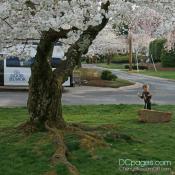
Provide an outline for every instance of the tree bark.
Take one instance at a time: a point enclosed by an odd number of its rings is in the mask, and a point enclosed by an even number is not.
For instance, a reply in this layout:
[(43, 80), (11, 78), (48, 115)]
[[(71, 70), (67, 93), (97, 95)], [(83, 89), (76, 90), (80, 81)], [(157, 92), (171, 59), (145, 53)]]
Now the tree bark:
[[(65, 55), (67, 59), (57, 68), (55, 69), (54, 73), (56, 77), (60, 79), (63, 78), (67, 77), (74, 69), (77, 64), (79, 63), (79, 59), (80, 59), (82, 55), (87, 53), (89, 48), (92, 43), (96, 38), (98, 34), (107, 24), (109, 20), (106, 16), (103, 15), (102, 22), (98, 25), (94, 26), (90, 26), (81, 34), (79, 39), (73, 44), (72, 44)], [(108, 11), (109, 5), (110, 7), (110, 3), (108, 0), (104, 5), (102, 2), (102, 7), (100, 7), (106, 11)], [(60, 72), (61, 68), (63, 70)]]
[[(62, 92), (62, 84), (70, 74), (71, 74), (75, 67), (79, 62), (82, 55), (87, 53), (89, 48), (93, 41), (101, 30), (105, 27), (108, 22), (108, 17), (107, 19), (103, 14), (103, 18), (101, 24), (94, 26), (90, 26), (82, 33), (80, 37), (68, 50), (66, 54), (66, 60), (61, 62), (55, 70), (56, 71), (52, 71), (51, 63), (51, 59), (55, 42), (61, 38), (66, 38), (67, 34), (70, 30), (76, 30), (74, 28), (67, 30), (60, 30), (60, 32), (57, 32), (51, 29), (47, 32), (43, 33), (39, 44), (37, 50), (37, 54), (36, 54), (34, 63), (31, 69), (31, 77), (29, 81), (29, 86), (28, 109), (30, 116), (30, 123), (38, 129), (41, 130), (45, 129), (46, 120), (49, 127), (61, 129), (66, 127), (66, 123), (64, 120), (62, 113), (62, 106), (61, 102)], [(110, 4), (108, 0), (107, 3), (102, 5), (102, 9), (107, 11)]]
[(129, 45), (129, 71), (132, 71), (132, 56), (133, 58), (132, 51), (132, 34), (130, 33), (128, 37)]
[(31, 77), (29, 81), (29, 92), (28, 105), (27, 103), (29, 113), (30, 115), (30, 121), (36, 128), (41, 129), (41, 130), (45, 128), (45, 123), (47, 120), (49, 125), (58, 128), (64, 128), (65, 126), (65, 122), (62, 115), (62, 107), (61, 103), (62, 89), (62, 82), (54, 76), (51, 65), (50, 63), (54, 46), (54, 42), (56, 37), (51, 38), (53, 37), (49, 34), (53, 34), (52, 31), (47, 33), (43, 33), (43, 35), (38, 46), (37, 50), (37, 54), (36, 54), (34, 63), (31, 69)]

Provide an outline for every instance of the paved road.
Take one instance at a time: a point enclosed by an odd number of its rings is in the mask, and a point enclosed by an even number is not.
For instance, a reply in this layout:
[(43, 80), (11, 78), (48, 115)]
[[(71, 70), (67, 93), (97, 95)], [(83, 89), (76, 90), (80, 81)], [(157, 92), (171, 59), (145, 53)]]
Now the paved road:
[[(153, 103), (160, 104), (175, 104), (175, 81), (168, 80), (149, 76), (134, 74), (129, 74), (129, 73), (118, 70), (113, 70), (111, 71), (115, 74), (120, 78), (128, 80), (135, 82), (138, 82), (134, 86), (116, 89), (110, 88), (87, 87), (66, 88), (67, 93), (66, 91), (63, 95), (63, 104), (69, 105), (76, 104), (81, 104), (79, 105), (88, 104), (143, 104), (142, 100), (137, 97), (137, 93), (142, 90), (141, 87), (143, 83), (149, 84), (150, 86), (151, 91), (153, 95)], [(0, 92), (0, 106), (26, 106), (27, 98), (27, 92)], [(89, 65), (90, 67), (97, 68), (95, 65)], [(102, 70), (102, 67), (97, 69)]]

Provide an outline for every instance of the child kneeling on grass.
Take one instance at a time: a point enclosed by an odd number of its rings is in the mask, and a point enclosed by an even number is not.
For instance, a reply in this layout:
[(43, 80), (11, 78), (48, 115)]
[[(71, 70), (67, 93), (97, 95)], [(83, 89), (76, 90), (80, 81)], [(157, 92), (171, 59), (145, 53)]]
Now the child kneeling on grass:
[(151, 109), (151, 100), (152, 96), (150, 92), (149, 91), (149, 86), (145, 84), (144, 86), (143, 84), (143, 91), (141, 96), (138, 92), (138, 96), (142, 99), (144, 99), (145, 105), (144, 104), (144, 109), (152, 110)]

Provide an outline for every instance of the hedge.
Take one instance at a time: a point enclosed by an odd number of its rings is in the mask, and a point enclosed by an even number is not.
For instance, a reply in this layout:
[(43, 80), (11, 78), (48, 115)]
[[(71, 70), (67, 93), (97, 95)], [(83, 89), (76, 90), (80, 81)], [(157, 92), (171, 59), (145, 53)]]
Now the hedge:
[(149, 55), (151, 58), (151, 54), (152, 55), (155, 62), (160, 62), (161, 61), (161, 57), (162, 51), (164, 48), (165, 42), (166, 44), (166, 39), (157, 39), (153, 41), (152, 41), (149, 46)]
[[(148, 66), (139, 65), (139, 67), (138, 65), (139, 70), (148, 70)], [(135, 65), (133, 65), (132, 68), (133, 70), (137, 70), (137, 66)], [(129, 69), (129, 65), (125, 65), (125, 69)]]
[(116, 62), (116, 64), (123, 63), (128, 63), (129, 57), (128, 55), (123, 55), (125, 54), (121, 55), (122, 54), (118, 55), (114, 55), (112, 58), (111, 62), (115, 64)]
[(162, 53), (161, 58), (162, 66), (165, 67), (175, 67), (175, 50), (173, 49), (174, 50), (166, 51), (168, 50), (163, 50)]

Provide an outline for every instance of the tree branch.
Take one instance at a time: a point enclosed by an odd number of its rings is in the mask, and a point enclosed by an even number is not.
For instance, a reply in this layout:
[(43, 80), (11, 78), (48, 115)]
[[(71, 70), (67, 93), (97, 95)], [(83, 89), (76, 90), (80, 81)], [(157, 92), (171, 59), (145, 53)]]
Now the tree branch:
[(8, 20), (8, 17), (4, 18), (4, 20), (1, 16), (0, 19), (6, 23), (11, 29), (14, 29), (11, 24), (6, 21), (7, 18)]
[(44, 37), (45, 36), (48, 36), (50, 41), (55, 42), (59, 39), (66, 39), (68, 34), (70, 31), (75, 31), (79, 29), (75, 27), (73, 27), (69, 29), (65, 29), (59, 28), (59, 31), (56, 31), (50, 28), (49, 31), (46, 31), (42, 33)]
[[(105, 27), (109, 20), (104, 14), (102, 14), (103, 18), (101, 23), (95, 26), (90, 26), (81, 34), (79, 39), (70, 47), (65, 55), (67, 59), (60, 64), (58, 66), (54, 71), (55, 76), (63, 83), (65, 80), (65, 78), (71, 74), (74, 68), (78, 63), (79, 62), (82, 55), (87, 53), (89, 48), (93, 41), (97, 36), (100, 31)], [(101, 5), (101, 9), (103, 9), (107, 12), (110, 5), (110, 3), (108, 0), (106, 3)]]

